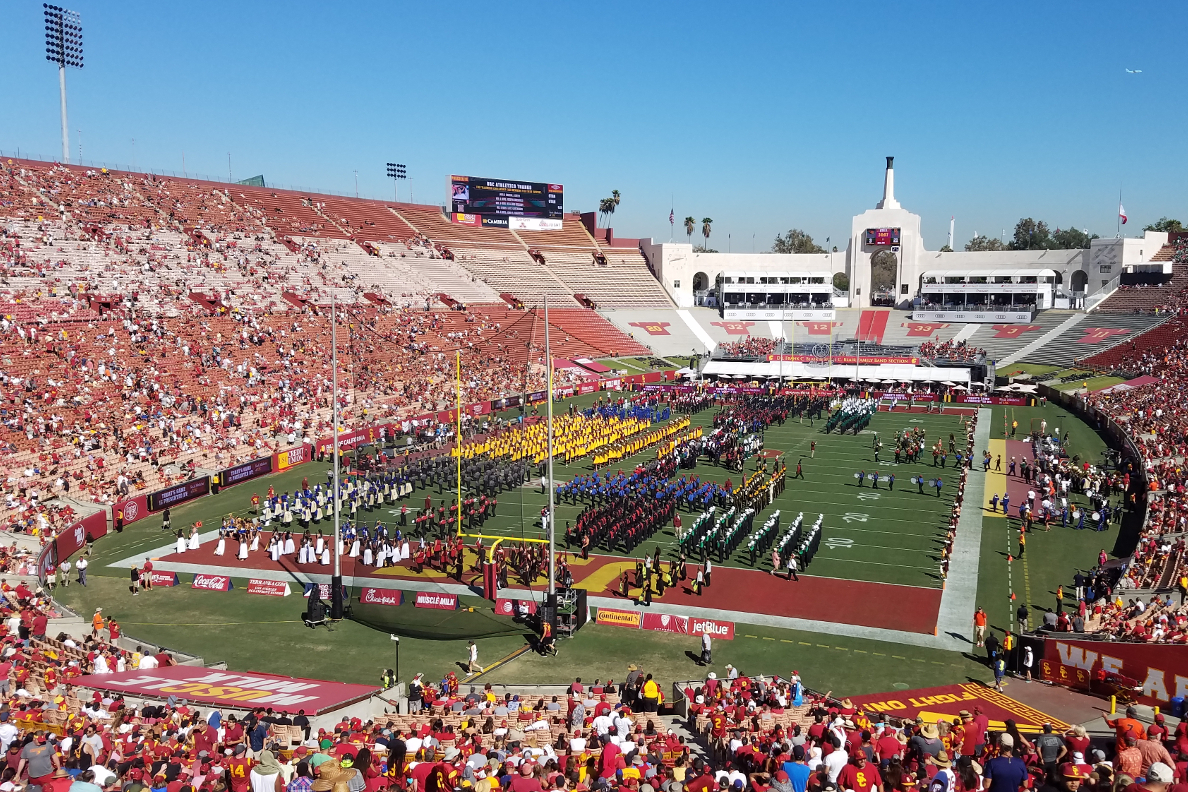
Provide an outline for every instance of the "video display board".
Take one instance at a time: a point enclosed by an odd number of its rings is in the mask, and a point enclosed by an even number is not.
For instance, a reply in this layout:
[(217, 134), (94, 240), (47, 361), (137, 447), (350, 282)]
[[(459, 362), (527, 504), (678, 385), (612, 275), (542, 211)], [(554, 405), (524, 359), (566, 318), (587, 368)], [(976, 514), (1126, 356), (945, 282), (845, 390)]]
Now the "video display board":
[(450, 179), (450, 219), (454, 222), (469, 225), (486, 225), (531, 230), (544, 230), (559, 229), (564, 209), (563, 200), (563, 186), (559, 184), (485, 178), (453, 175)]
[(866, 239), (865, 244), (868, 246), (891, 246), (900, 244), (900, 228), (868, 228), (866, 231)]

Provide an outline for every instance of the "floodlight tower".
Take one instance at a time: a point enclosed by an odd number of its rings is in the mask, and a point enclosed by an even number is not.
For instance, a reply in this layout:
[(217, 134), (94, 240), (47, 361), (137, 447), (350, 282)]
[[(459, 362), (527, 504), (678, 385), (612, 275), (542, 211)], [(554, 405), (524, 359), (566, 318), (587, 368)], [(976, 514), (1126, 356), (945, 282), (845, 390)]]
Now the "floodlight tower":
[(62, 141), (62, 156), (64, 164), (70, 162), (68, 130), (65, 69), (67, 66), (83, 68), (82, 30), (79, 12), (67, 10), (57, 6), (43, 3), (45, 20), (46, 60), (58, 64), (60, 91)]
[(387, 163), (387, 176), (394, 179), (394, 202), (398, 201), (398, 181), (407, 179), (406, 168), (404, 164)]

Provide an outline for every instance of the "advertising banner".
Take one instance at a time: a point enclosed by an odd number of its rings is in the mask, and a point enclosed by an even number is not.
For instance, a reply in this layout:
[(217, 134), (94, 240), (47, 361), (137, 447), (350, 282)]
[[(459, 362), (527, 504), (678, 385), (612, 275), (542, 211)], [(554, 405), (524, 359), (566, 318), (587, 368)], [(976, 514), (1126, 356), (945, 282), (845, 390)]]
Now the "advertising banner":
[(192, 583), (192, 588), (213, 591), (230, 591), (233, 587), (230, 577), (224, 576), (201, 574), (195, 574)]
[[(915, 365), (919, 364), (919, 358), (910, 356), (878, 356), (834, 355), (825, 359), (835, 365), (856, 365), (860, 363), (866, 365), (902, 364)], [(797, 362), (816, 363), (823, 362), (821, 357), (812, 355), (788, 354), (770, 354), (766, 356), (768, 362)]]
[(577, 385), (577, 393), (582, 395), (595, 392), (599, 390), (599, 383), (595, 382), (584, 382)]
[(642, 612), (617, 609), (598, 607), (595, 622), (599, 624), (640, 629), (642, 620)]
[(210, 476), (203, 476), (147, 495), (147, 503), (150, 511), (158, 511), (209, 494)]
[(273, 469), (279, 472), (290, 468), (297, 465), (311, 461), (313, 455), (311, 446), (307, 445), (302, 445), (275, 453), (274, 460)]
[(689, 634), (689, 621), (688, 617), (648, 612), (642, 615), (642, 629), (679, 634)]
[(112, 511), (113, 521), (119, 512), (123, 511), (123, 524), (127, 525), (147, 517), (150, 513), (147, 501), (147, 494), (141, 494), (115, 504)]
[(529, 404), (543, 402), (546, 397), (546, 393), (543, 391), (538, 391), (536, 392), (531, 392), (527, 394), (527, 400)]
[(157, 587), (174, 587), (180, 584), (179, 576), (176, 572), (160, 571), (154, 570), (150, 575), (152, 586)]
[(86, 536), (93, 540), (101, 537), (107, 534), (107, 511), (101, 510), (85, 517), (81, 520)]
[(302, 708), (309, 716), (341, 708), (351, 703), (363, 700), (379, 690), (373, 686), (331, 682), (252, 672), (234, 672), (190, 666), (170, 666), (81, 677), (75, 682), (90, 689), (164, 700), (173, 695), (205, 706), (240, 709), (244, 708), (269, 707), (277, 711), (295, 713)]
[(502, 616), (514, 616), (518, 614), (535, 614), (537, 609), (537, 604), (535, 600), (531, 599), (519, 599), (497, 598), (495, 606), (495, 613)]
[(289, 585), (287, 581), (283, 581), (260, 579), (250, 579), (247, 591), (251, 594), (257, 594), (271, 596), (289, 596), (291, 592)]
[(1122, 643), (1047, 638), (1044, 643), (1043, 658), (1040, 663), (1040, 679), (1087, 691), (1103, 684), (1126, 686), (1126, 679), (1119, 679), (1117, 674), (1132, 681), (1141, 704), (1166, 707), (1174, 697), (1188, 697), (1188, 646), (1168, 644)]
[(400, 606), (403, 602), (403, 592), (399, 590), (369, 587), (365, 587), (361, 589), (359, 601), (364, 604), (371, 604), (395, 606)]
[[(330, 583), (318, 583), (319, 598), (326, 602), (330, 602), (332, 598), (332, 589)], [(308, 598), (313, 588), (314, 584), (310, 583), (304, 583), (303, 597)], [(342, 591), (344, 601), (349, 600), (349, 592), (344, 584)]]
[(430, 592), (417, 592), (415, 599), (415, 607), (422, 608), (449, 610), (456, 610), (458, 607), (458, 596), (453, 594), (449, 594)]
[[(390, 424), (372, 425), (358, 429), (339, 432), (339, 447), (343, 450), (348, 450), (360, 445), (364, 445), (391, 436), (392, 428)], [(318, 453), (332, 453), (334, 444), (333, 436), (318, 439), (317, 448)]]
[(85, 544), (86, 530), (82, 522), (78, 522), (64, 529), (54, 540), (56, 556), (59, 562), (70, 557)]
[(220, 474), (219, 479), (221, 486), (228, 487), (259, 476), (273, 472), (273, 456), (269, 456), (260, 458), (226, 469)]
[(54, 543), (49, 543), (42, 547), (37, 558), (37, 573), (40, 581), (43, 585), (53, 573), (56, 566), (55, 547)]
[(734, 640), (735, 626), (733, 622), (721, 621), (689, 617), (689, 635), (700, 636), (704, 633), (708, 633), (712, 638), (717, 639)]

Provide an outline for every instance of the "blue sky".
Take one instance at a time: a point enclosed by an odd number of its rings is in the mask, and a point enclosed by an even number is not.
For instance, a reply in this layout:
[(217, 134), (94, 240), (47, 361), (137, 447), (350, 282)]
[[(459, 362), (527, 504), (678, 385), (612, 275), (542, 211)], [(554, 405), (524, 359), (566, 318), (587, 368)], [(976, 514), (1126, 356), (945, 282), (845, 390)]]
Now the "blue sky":
[[(226, 176), (228, 151), (236, 180), (262, 173), (270, 184), (353, 193), (379, 198), (393, 194), (383, 163), (406, 163), (415, 201), (441, 203), (449, 173), (565, 183), (567, 209), (591, 210), (614, 188), (624, 196), (612, 223), (618, 235), (667, 239), (670, 204), (680, 219), (714, 217), (712, 248), (765, 251), (777, 233), (799, 226), (821, 241), (845, 239), (851, 217), (879, 199), (885, 154), (896, 155), (898, 200), (922, 216), (925, 244), (933, 250), (946, 243), (950, 215), (956, 215), (958, 248), (975, 232), (996, 235), (1024, 215), (1113, 236), (1119, 188), (1134, 232), (1163, 214), (1188, 220), (1188, 160), (1182, 155), (1188, 108), (1177, 99), (1188, 76), (1180, 23), (1185, 6), (1171, 2), (909, 3), (310, 3), (149, 3), (76, 0), (69, 7), (82, 13), (87, 67), (68, 73), (72, 156), (90, 160), (181, 172)], [(61, 149), (56, 68), (44, 59), (42, 4), (2, 0), (0, 73), (8, 76), (0, 119), (0, 150), (57, 157)]]

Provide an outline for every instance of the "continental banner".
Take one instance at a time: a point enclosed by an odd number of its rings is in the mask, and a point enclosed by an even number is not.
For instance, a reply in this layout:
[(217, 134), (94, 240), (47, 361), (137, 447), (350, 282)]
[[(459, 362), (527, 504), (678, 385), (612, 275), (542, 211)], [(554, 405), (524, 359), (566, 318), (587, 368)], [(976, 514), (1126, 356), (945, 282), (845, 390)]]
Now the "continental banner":
[(598, 607), (596, 615), (596, 623), (606, 625), (640, 629), (642, 622), (642, 613), (638, 611), (631, 611), (618, 609)]

